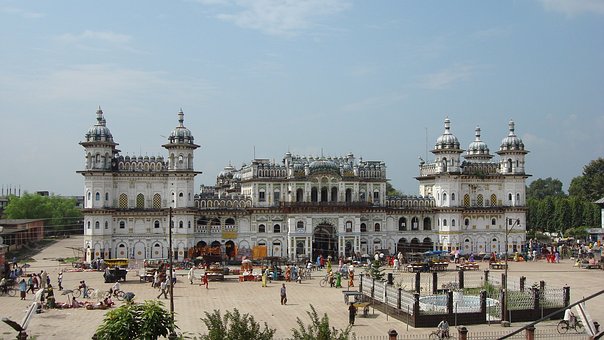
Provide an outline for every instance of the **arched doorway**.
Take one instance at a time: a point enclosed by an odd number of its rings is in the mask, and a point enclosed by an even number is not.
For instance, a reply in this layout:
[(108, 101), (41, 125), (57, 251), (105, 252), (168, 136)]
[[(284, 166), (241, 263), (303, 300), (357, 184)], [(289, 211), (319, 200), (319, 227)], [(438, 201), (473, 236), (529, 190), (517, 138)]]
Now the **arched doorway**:
[(226, 256), (230, 259), (234, 258), (236, 255), (236, 250), (235, 245), (233, 241), (230, 240), (225, 243), (225, 250)]
[(425, 237), (427, 238), (424, 238), (422, 243), (418, 246), (420, 247), (419, 250), (421, 252), (432, 251), (433, 249), (433, 242), (429, 237)]
[(320, 255), (323, 255), (324, 259), (331, 255), (334, 260), (337, 254), (337, 241), (335, 235), (335, 229), (332, 225), (326, 224), (320, 224), (314, 229), (313, 238), (313, 242), (312, 246), (313, 250), (313, 259)]
[(400, 252), (404, 254), (410, 252), (411, 252), (411, 250), (409, 246), (409, 244), (406, 238), (400, 238), (397, 244), (397, 253)]

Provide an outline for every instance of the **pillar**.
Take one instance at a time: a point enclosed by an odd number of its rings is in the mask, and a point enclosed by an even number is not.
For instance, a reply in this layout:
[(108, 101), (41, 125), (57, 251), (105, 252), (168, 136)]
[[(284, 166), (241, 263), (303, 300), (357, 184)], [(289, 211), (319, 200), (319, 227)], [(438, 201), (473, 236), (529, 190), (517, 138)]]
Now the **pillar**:
[(525, 276), (521, 276), (520, 279), (520, 291), (523, 292), (524, 292), (525, 288), (526, 281), (526, 277)]
[(528, 326), (525, 330), (525, 339), (528, 340), (535, 340), (535, 327), (533, 326)]
[(459, 288), (462, 289), (464, 288), (464, 272), (463, 270), (459, 270), (458, 272), (458, 276)]
[(563, 286), (563, 303), (566, 308), (570, 303), (570, 288), (569, 286), (565, 286), (564, 288)]
[(467, 340), (468, 333), (468, 329), (465, 327), (463, 326), (458, 328), (458, 332), (459, 340)]
[(448, 290), (447, 293), (448, 298), (447, 301), (447, 312), (450, 316), (454, 314), (453, 297), (453, 292), (452, 290)]
[(418, 272), (417, 271), (415, 278), (415, 291), (418, 293), (420, 293), (421, 283), (421, 279), (420, 274), (422, 273)]
[(437, 294), (438, 284), (438, 274), (437, 272), (433, 272), (432, 275), (432, 294)]

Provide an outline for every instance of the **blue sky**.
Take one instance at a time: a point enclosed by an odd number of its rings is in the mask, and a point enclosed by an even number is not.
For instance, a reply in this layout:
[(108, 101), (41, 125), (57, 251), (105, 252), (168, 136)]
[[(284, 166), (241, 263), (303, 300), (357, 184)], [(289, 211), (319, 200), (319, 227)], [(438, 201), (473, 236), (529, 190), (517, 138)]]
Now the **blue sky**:
[(237, 167), (255, 157), (281, 161), (283, 154), (341, 156), (350, 152), (366, 160), (385, 160), (393, 186), (408, 194), (417, 194), (418, 157), (433, 147), (447, 116), (452, 120), (452, 130), (465, 149), (473, 140), (475, 126), (480, 125), (483, 139), (494, 153), (507, 133), (507, 120), (512, 119), (528, 150), (527, 170), (535, 178), (558, 177), (566, 187), (588, 162), (604, 155), (604, 0), (448, 1), (240, 0), (156, 1), (0, 1), (0, 140), (1, 150), (0, 184), (30, 191), (45, 190), (64, 195), (82, 195), (84, 178), (74, 172), (84, 167), (84, 152), (78, 143), (95, 120), (95, 112), (99, 104), (123, 155), (166, 155), (161, 146), (177, 123), (177, 111), (183, 108), (186, 124), (202, 147), (196, 153), (195, 168), (202, 172), (195, 184), (213, 184), (218, 171), (230, 163)]

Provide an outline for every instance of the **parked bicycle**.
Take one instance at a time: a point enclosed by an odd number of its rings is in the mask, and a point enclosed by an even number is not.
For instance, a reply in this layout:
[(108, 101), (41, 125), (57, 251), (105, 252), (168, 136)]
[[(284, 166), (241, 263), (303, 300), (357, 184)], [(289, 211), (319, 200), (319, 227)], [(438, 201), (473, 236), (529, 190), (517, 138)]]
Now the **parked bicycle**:
[(8, 286), (0, 287), (0, 296), (7, 295), (12, 297), (16, 296), (17, 292), (17, 290), (14, 286), (10, 286), (6, 285)]
[(567, 333), (569, 329), (573, 329), (578, 333), (582, 333), (584, 332), (584, 328), (581, 321), (577, 319), (578, 320), (574, 320), (574, 322), (570, 322), (565, 320), (560, 320), (560, 321), (557, 326), (557, 329), (558, 333), (563, 334)]

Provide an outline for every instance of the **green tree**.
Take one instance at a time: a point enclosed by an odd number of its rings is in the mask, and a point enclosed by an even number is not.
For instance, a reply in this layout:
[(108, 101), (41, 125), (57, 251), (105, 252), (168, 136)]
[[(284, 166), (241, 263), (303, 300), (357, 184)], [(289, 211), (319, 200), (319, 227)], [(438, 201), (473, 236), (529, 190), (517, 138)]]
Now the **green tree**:
[(367, 270), (368, 275), (372, 278), (376, 280), (382, 280), (384, 277), (384, 269), (381, 261), (379, 260), (373, 260), (371, 264)]
[(564, 236), (568, 237), (572, 237), (576, 239), (586, 239), (589, 234), (587, 230), (587, 227), (573, 227), (575, 228), (570, 228), (565, 231)]
[(276, 329), (270, 329), (265, 321), (263, 329), (253, 317), (246, 313), (241, 315), (237, 309), (234, 309), (233, 312), (227, 311), (223, 318), (219, 310), (215, 310), (211, 313), (205, 311), (205, 317), (201, 319), (208, 329), (208, 335), (201, 335), (201, 340), (221, 340), (225, 339), (240, 340), (268, 340), (272, 339)]
[(556, 227), (554, 223), (553, 216), (554, 218), (555, 207), (554, 202), (552, 197), (549, 196), (539, 202), (539, 219), (542, 228), (546, 231), (552, 232), (556, 231)]
[(159, 301), (146, 301), (142, 304), (125, 304), (107, 313), (104, 318), (103, 322), (97, 329), (95, 335), (96, 339), (103, 340), (110, 340), (157, 339), (160, 337), (165, 337), (174, 332), (176, 327), (169, 312), (163, 308), (163, 304)]
[(386, 195), (390, 197), (397, 196), (403, 196), (403, 193), (400, 191), (394, 188), (390, 182), (387, 182), (386, 185)]
[(326, 313), (319, 319), (318, 314), (313, 305), (310, 305), (311, 311), (306, 311), (311, 320), (311, 324), (307, 326), (303, 323), (301, 319), (297, 318), (298, 329), (292, 329), (294, 340), (348, 340), (352, 336), (353, 340), (355, 337), (354, 333), (351, 336), (351, 330), (352, 326), (350, 324), (345, 330), (338, 330), (334, 327), (330, 326), (328, 317)]
[(580, 197), (592, 202), (604, 197), (604, 158), (599, 158), (592, 161), (584, 167), (582, 175), (574, 178), (571, 182), (569, 189), (569, 195)]
[(560, 197), (556, 199), (554, 203), (555, 205), (555, 214), (554, 218), (555, 222), (555, 230), (563, 231), (571, 227), (572, 221), (572, 212), (570, 204), (568, 199)]
[(542, 230), (543, 226), (540, 220), (539, 208), (540, 200), (532, 198), (527, 200), (527, 208), (528, 206), (527, 215), (527, 230)]
[(528, 200), (532, 198), (538, 199), (543, 199), (549, 196), (559, 197), (566, 196), (562, 188), (563, 184), (559, 179), (553, 179), (549, 177), (545, 179), (540, 178), (530, 183), (530, 184), (527, 188), (526, 195)]
[(25, 193), (23, 196), (13, 196), (9, 197), (9, 202), (4, 211), (5, 217), (11, 219), (47, 219), (47, 225), (55, 227), (56, 230), (60, 231), (79, 227), (79, 221), (82, 217), (82, 211), (77, 208), (75, 199), (71, 198), (66, 198), (54, 195), (48, 196), (44, 196), (36, 194)]

